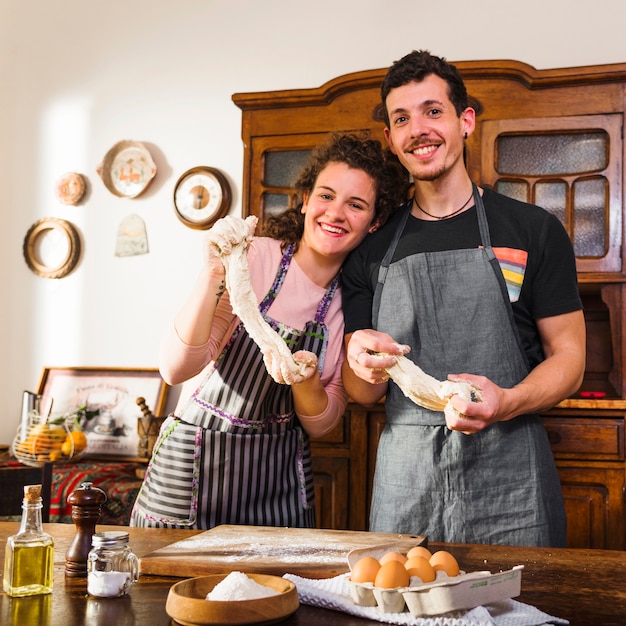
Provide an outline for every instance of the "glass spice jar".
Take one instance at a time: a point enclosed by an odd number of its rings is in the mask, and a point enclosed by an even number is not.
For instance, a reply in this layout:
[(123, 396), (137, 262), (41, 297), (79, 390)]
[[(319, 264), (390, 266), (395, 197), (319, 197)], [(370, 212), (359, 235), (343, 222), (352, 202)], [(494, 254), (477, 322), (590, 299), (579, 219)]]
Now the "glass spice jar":
[(88, 555), (87, 565), (88, 579), (87, 591), (91, 595), (97, 597), (118, 597), (127, 595), (132, 585), (138, 580), (139, 570), (139, 561), (128, 545), (129, 539), (129, 532), (117, 531), (96, 532), (92, 538), (92, 548)]

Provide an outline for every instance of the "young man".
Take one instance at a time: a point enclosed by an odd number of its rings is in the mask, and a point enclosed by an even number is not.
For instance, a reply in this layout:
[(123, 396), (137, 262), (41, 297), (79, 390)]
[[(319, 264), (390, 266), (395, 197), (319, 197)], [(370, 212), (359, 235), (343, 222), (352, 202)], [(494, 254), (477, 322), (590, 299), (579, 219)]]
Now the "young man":
[[(387, 422), (379, 443), (370, 518), (371, 531), (426, 534), (433, 541), (550, 546), (565, 546), (566, 526), (561, 490), (550, 447), (538, 414), (578, 390), (585, 367), (585, 330), (572, 246), (560, 221), (542, 209), (475, 186), (469, 178), (463, 159), (464, 140), (475, 130), (475, 112), (468, 104), (465, 86), (455, 67), (425, 51), (414, 51), (392, 65), (382, 84), (387, 142), (415, 181), (414, 199), (348, 257), (342, 276), (347, 353), (343, 368), (345, 388), (355, 401), (368, 405), (384, 397)], [(440, 380), (463, 378), (480, 389), (481, 402), (467, 402), (454, 395), (443, 413), (425, 409), (408, 399), (386, 373), (395, 358), (372, 353), (404, 354), (429, 374)]]

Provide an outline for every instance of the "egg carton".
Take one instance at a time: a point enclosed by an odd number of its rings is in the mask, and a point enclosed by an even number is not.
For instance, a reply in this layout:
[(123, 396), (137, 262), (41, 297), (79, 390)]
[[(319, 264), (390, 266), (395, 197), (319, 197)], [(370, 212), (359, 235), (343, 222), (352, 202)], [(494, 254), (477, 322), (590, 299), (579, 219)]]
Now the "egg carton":
[[(372, 583), (356, 583), (347, 579), (350, 596), (353, 602), (360, 606), (371, 607), (376, 606), (384, 613), (396, 613), (408, 611), (415, 617), (438, 615), (452, 611), (469, 609), (518, 596), (521, 591), (521, 576), (524, 565), (518, 565), (509, 570), (496, 573), (481, 571), (467, 573), (462, 570), (458, 576), (449, 576), (444, 572), (438, 570), (436, 581), (422, 584), (419, 578), (411, 578), (410, 586), (393, 589), (376, 588)], [(360, 549), (351, 552), (348, 557), (350, 567), (360, 558), (368, 555), (377, 558), (394, 547), (387, 545), (369, 549)]]
[(518, 596), (521, 590), (521, 573), (524, 565), (518, 565), (509, 570), (493, 574), (488, 571), (482, 571), (467, 573), (461, 572), (458, 576), (450, 577), (438, 571), (437, 580), (430, 583), (414, 584), (396, 589), (375, 588), (371, 583), (354, 583), (348, 579), (351, 601), (360, 606), (377, 606), (384, 613), (399, 613), (407, 610), (414, 616), (433, 616), (457, 610), (470, 609), (475, 607)]

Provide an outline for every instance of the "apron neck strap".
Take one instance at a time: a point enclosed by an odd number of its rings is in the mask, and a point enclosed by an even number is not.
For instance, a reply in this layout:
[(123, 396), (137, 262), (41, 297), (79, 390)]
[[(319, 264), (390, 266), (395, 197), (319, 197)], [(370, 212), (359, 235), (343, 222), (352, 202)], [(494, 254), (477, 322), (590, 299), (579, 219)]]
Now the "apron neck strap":
[(259, 309), (262, 315), (266, 314), (281, 288), (294, 254), (295, 248), (295, 244), (289, 244), (285, 249), (272, 285), (264, 298), (259, 305)]
[[(381, 295), (383, 286), (386, 279), (387, 273), (397, 246), (410, 214), (412, 206), (412, 201), (408, 201), (402, 210), (403, 212), (388, 248), (379, 268), (378, 277), (373, 299), (372, 311), (373, 327), (376, 327)], [(489, 260), (495, 259), (495, 254), (492, 249), (489, 229), (483, 202), (477, 186), (473, 181), (472, 184), (474, 204), (476, 208), (481, 242)]]
[(474, 203), (476, 208), (479, 228), (481, 243), (483, 247), (487, 250), (488, 258), (495, 257), (492, 249), (489, 229), (483, 201), (476, 185), (472, 181)]

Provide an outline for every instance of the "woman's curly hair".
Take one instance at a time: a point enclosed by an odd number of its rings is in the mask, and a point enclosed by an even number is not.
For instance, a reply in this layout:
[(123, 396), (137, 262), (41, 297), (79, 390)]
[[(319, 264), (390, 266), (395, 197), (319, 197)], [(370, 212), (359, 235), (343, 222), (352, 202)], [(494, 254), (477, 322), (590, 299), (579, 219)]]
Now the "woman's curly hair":
[(408, 173), (393, 154), (387, 149), (383, 149), (380, 141), (370, 138), (365, 134), (360, 135), (349, 133), (347, 134), (333, 134), (329, 140), (314, 150), (307, 164), (302, 170), (294, 186), (298, 196), (298, 206), (288, 209), (281, 214), (269, 216), (263, 221), (261, 235), (283, 240), (284, 244), (299, 243), (304, 230), (304, 216), (301, 211), (304, 195), (312, 192), (320, 172), (330, 163), (346, 163), (350, 168), (362, 170), (374, 180), (376, 193), (375, 212), (374, 222), (383, 225), (397, 208), (406, 201), (410, 182)]

